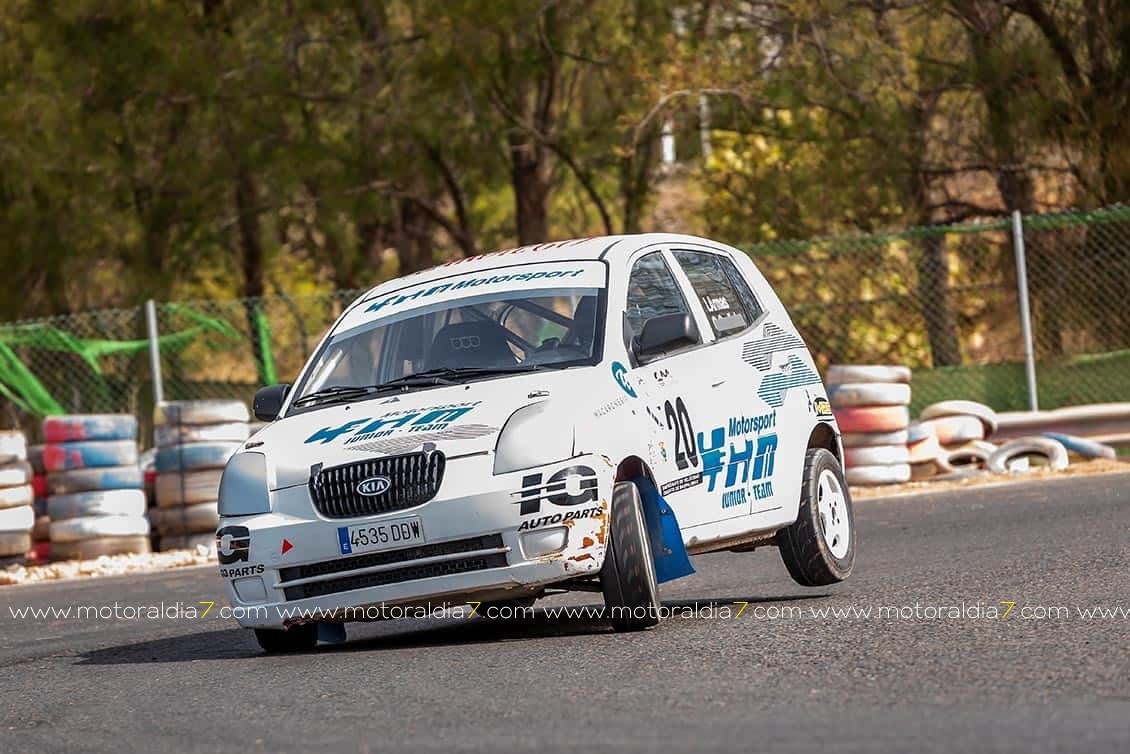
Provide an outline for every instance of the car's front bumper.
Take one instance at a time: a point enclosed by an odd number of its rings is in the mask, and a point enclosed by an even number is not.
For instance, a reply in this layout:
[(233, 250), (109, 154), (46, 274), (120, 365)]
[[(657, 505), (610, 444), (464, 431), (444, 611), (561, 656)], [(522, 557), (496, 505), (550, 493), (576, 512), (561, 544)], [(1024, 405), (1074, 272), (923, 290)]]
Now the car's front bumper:
[[(384, 608), (409, 605), (418, 609), (516, 598), (536, 594), (549, 584), (597, 573), (603, 562), (614, 470), (603, 457), (584, 456), (534, 469), (494, 476), (492, 455), (451, 460), (439, 495), (428, 503), (406, 510), (356, 519), (328, 519), (315, 512), (306, 486), (273, 491), (271, 514), (222, 518), (220, 532), (247, 532), (246, 546), (235, 553), (222, 549), (220, 571), (225, 580), (234, 618), (244, 627), (275, 628), (299, 622), (364, 620), (401, 614)], [(401, 518), (417, 515), (425, 535), (425, 544), (373, 554), (342, 555), (338, 532), (339, 527)], [(531, 478), (539, 473), (542, 480), (568, 466), (586, 466), (596, 473), (597, 487), (591, 500), (563, 506), (544, 499), (529, 503)], [(551, 528), (567, 535), (563, 550), (539, 555), (531, 537), (543, 537)]]

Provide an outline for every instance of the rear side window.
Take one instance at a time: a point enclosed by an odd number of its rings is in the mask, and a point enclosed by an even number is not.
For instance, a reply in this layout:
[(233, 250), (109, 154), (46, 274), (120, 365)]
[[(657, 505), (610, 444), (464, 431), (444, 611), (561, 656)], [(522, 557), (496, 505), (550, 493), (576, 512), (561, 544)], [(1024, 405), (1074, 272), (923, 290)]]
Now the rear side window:
[(761, 315), (762, 311), (749, 287), (731, 260), (718, 255), (691, 251), (675, 251), (674, 255), (687, 276), (706, 313), (716, 337), (724, 337), (746, 329)]
[(639, 335), (646, 320), (658, 316), (677, 313), (688, 313), (688, 307), (679, 286), (659, 251), (640, 258), (634, 265), (629, 278), (628, 293), (625, 311), (626, 335), (629, 341)]

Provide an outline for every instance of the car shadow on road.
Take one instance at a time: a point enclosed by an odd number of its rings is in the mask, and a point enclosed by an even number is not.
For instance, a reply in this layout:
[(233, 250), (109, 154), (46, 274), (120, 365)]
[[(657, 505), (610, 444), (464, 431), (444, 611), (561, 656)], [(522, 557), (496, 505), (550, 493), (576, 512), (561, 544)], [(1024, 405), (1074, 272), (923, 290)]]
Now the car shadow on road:
[(215, 660), (244, 658), (258, 651), (250, 632), (236, 628), (197, 632), (189, 632), (179, 635), (101, 648), (82, 652), (79, 656), (79, 665), (119, 665), (186, 662), (197, 660)]
[[(466, 645), (612, 634), (612, 628), (601, 615), (603, 603), (536, 608), (514, 618), (446, 618), (423, 620), (413, 618), (370, 624), (387, 630), (379, 635), (360, 636), (341, 644), (322, 645), (306, 654), (364, 652)], [(79, 654), (79, 665), (119, 665), (186, 662), (197, 660), (243, 659), (260, 653), (250, 632), (242, 629), (223, 629), (191, 633), (91, 650)], [(663, 601), (667, 620), (672, 622), (735, 617), (742, 605), (783, 603), (826, 598), (831, 594), (805, 594), (768, 597), (720, 597)], [(373, 629), (366, 626), (355, 630), (359, 634)]]
[[(604, 608), (602, 603), (539, 608), (518, 617), (489, 619), (481, 616), (474, 620), (454, 619), (430, 627), (355, 639), (339, 645), (319, 647), (317, 651), (358, 652), (450, 646), (596, 635), (614, 633), (610, 625), (600, 614)], [(663, 601), (667, 620), (674, 621), (734, 617), (744, 602), (748, 605), (817, 599), (832, 596), (827, 594), (804, 594), (769, 597), (720, 597)]]

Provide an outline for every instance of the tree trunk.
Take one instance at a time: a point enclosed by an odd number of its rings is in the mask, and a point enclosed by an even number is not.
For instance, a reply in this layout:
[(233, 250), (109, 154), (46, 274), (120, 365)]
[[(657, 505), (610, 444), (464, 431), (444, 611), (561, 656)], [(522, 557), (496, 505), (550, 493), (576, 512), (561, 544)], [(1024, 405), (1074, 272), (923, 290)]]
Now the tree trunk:
[(514, 133), (510, 138), (509, 148), (511, 159), (511, 182), (515, 198), (515, 207), (518, 242), (521, 246), (548, 241), (548, 213), (547, 204), (549, 193), (548, 171), (544, 151), (532, 137)]
[(269, 384), (276, 379), (271, 351), (270, 336), (261, 308), (261, 299), (265, 291), (265, 268), (261, 229), (257, 206), (257, 190), (252, 176), (241, 165), (236, 172), (235, 200), (238, 216), (240, 263), (243, 279), (244, 306), (249, 338), (260, 384)]
[(433, 264), (433, 244), (430, 222), (424, 211), (412, 199), (402, 199), (399, 208), (399, 224), (395, 231), (394, 244), (400, 264), (399, 274), (402, 276), (428, 268)]
[(922, 248), (917, 260), (918, 282), (918, 296), (932, 357), (933, 367), (957, 365), (962, 361), (955, 314), (950, 297), (948, 268), (946, 263), (944, 237), (931, 235), (922, 238)]

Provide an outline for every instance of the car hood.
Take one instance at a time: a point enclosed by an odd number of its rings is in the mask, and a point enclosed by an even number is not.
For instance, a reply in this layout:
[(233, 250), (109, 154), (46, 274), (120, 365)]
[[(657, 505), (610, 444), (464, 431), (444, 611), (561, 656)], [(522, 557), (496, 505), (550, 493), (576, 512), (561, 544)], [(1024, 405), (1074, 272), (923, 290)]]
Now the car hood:
[(312, 466), (335, 466), (369, 458), (417, 451), (429, 443), (450, 458), (493, 450), (502, 427), (515, 410), (533, 403), (585, 394), (583, 386), (591, 377), (592, 368), (578, 368), (535, 373), (377, 397), (370, 400), (329, 406), (277, 420), (253, 436), (245, 448), (266, 454), (271, 490), (307, 484)]

